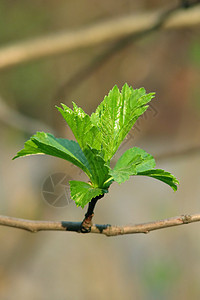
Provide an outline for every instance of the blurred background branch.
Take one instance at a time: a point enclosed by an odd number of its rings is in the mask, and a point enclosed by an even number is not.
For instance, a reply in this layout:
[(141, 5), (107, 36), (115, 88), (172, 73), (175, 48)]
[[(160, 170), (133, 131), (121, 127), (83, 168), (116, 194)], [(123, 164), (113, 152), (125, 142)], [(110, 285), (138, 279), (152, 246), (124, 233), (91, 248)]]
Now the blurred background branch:
[(8, 106), (6, 102), (0, 95), (0, 122), (2, 122), (6, 124), (7, 125), (26, 133), (33, 134), (37, 131), (39, 131), (43, 130), (47, 132), (55, 133), (55, 130), (49, 126), (42, 122), (31, 117), (24, 115), (16, 110)]
[[(107, 62), (112, 56), (121, 51), (137, 40), (142, 38), (151, 33), (165, 27), (167, 22), (170, 20), (170, 16), (175, 16), (175, 21), (177, 16), (175, 13), (181, 11), (182, 7), (186, 7), (186, 3), (181, 3), (174, 7), (167, 9), (163, 10), (163, 9), (156, 13), (157, 15), (154, 22), (150, 22), (149, 26), (145, 27), (141, 26), (141, 30), (133, 30), (128, 36), (126, 35), (112, 45), (102, 53), (93, 58), (88, 64), (80, 69), (64, 83), (63, 83), (54, 96), (54, 98), (58, 98), (58, 99), (63, 97), (67, 98), (77, 85), (81, 83), (85, 80), (95, 72)], [(198, 2), (193, 3), (195, 6)], [(139, 26), (140, 22), (137, 25)], [(197, 21), (197, 25), (199, 24)], [(199, 12), (200, 14), (200, 9)]]
[(180, 158), (184, 156), (188, 156), (196, 154), (200, 155), (200, 145), (196, 145), (192, 146), (191, 145), (189, 146), (178, 150), (174, 150), (167, 152), (165, 152), (155, 155), (155, 159), (158, 160), (171, 159), (176, 158)]
[[(147, 29), (155, 25), (158, 21), (160, 22), (163, 10), (155, 12), (148, 13), (143, 13), (139, 15), (134, 14), (116, 18), (108, 21), (104, 21), (100, 23), (76, 30), (64, 32), (58, 32), (58, 33), (17, 43), (13, 45), (5, 46), (0, 49), (0, 69), (2, 69), (16, 65), (24, 62), (38, 59), (44, 57), (56, 55), (77, 49), (91, 46), (116, 40), (134, 33), (138, 33)], [(193, 7), (186, 10), (182, 8), (178, 11), (175, 12), (166, 19), (162, 29), (176, 29), (178, 28), (189, 27), (200, 24), (200, 5)]]

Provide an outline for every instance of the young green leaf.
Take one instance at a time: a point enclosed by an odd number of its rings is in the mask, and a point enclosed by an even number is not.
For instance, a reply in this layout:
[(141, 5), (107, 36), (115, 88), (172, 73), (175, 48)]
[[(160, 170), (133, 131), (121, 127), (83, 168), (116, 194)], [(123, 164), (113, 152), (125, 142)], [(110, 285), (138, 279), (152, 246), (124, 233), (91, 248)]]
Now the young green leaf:
[(106, 165), (106, 163), (100, 154), (101, 152), (95, 149), (93, 149), (89, 146), (86, 146), (88, 147), (84, 149), (84, 154), (88, 161), (90, 168), (90, 172), (91, 174), (90, 179), (94, 187), (104, 188), (104, 183), (110, 178), (109, 173), (110, 168)]
[(155, 167), (155, 161), (153, 157), (145, 151), (139, 148), (135, 147), (133, 147), (124, 152), (117, 162), (113, 170), (110, 171), (110, 175), (112, 175), (115, 181), (119, 183), (119, 184), (124, 182), (129, 179), (130, 176), (137, 175), (139, 171), (140, 172), (145, 171), (151, 169)]
[(56, 138), (51, 134), (42, 132), (38, 132), (29, 139), (25, 144), (23, 149), (17, 153), (17, 154), (13, 159), (24, 156), (35, 154), (45, 154), (61, 158), (66, 160), (72, 163), (82, 169), (89, 177), (91, 176), (90, 171), (90, 167), (88, 161), (77, 142), (71, 140), (60, 138)]
[(139, 116), (145, 112), (148, 107), (147, 103), (154, 97), (154, 93), (146, 94), (145, 88), (135, 89), (125, 84), (122, 89), (121, 94), (117, 86), (114, 87), (104, 99), (97, 108), (95, 113), (91, 114), (91, 119), (92, 123), (98, 127), (101, 133), (102, 137), (102, 145), (105, 152), (104, 157), (106, 161), (110, 161), (110, 160), (117, 150), (121, 143), (135, 123)]
[(77, 106), (73, 101), (73, 107), (74, 111), (65, 105), (61, 104), (63, 108), (57, 107), (57, 108), (64, 118), (71, 129), (76, 139), (82, 150), (84, 150), (87, 145), (88, 145), (92, 148), (100, 150), (101, 148), (101, 134), (98, 128), (92, 124), (91, 119), (90, 121), (90, 116), (85, 113), (82, 109), (77, 107)]
[(175, 191), (177, 190), (177, 186), (179, 183), (179, 182), (174, 175), (161, 169), (151, 169), (153, 170), (142, 171), (144, 172), (140, 172), (136, 175), (142, 175), (151, 177), (156, 179), (162, 181), (170, 186)]
[(117, 162), (113, 170), (110, 171), (110, 175), (112, 175), (114, 180), (120, 184), (121, 183), (129, 179), (130, 176), (138, 175), (142, 175), (152, 177), (156, 179), (160, 180), (164, 182), (172, 187), (172, 189), (177, 190), (177, 184), (179, 184), (178, 180), (170, 173), (163, 170), (158, 169), (154, 169), (156, 164), (154, 158), (149, 154), (145, 151), (139, 148), (135, 147), (131, 148), (124, 152)]
[(75, 202), (77, 206), (81, 206), (82, 208), (94, 198), (97, 196), (102, 195), (108, 192), (107, 189), (103, 189), (96, 187), (91, 187), (93, 186), (85, 182), (80, 181), (76, 181), (72, 180), (74, 181), (69, 181), (70, 185), (71, 196), (72, 198)]
[(136, 169), (136, 165), (142, 162), (142, 159), (140, 155), (137, 155), (129, 162), (123, 165), (124, 164), (118, 164), (114, 169), (110, 171), (110, 175), (113, 177), (114, 181), (115, 181), (120, 184), (128, 180), (129, 180), (130, 176), (132, 175), (136, 175), (137, 173)]

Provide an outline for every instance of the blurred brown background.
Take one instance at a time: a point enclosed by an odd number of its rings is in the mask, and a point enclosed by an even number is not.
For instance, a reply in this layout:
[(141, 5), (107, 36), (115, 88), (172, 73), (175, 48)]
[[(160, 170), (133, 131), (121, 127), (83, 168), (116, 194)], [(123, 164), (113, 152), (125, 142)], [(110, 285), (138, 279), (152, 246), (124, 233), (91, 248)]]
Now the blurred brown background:
[[(55, 107), (61, 102), (71, 107), (73, 100), (90, 115), (115, 83), (120, 87), (126, 82), (136, 88), (144, 86), (148, 92), (155, 91), (157, 96), (152, 102), (153, 110), (147, 111), (146, 118), (142, 118), (116, 157), (128, 147), (139, 146), (154, 155), (199, 145), (200, 125), (200, 25), (186, 28), (156, 31), (137, 39), (110, 57), (89, 75), (70, 89), (67, 83), (78, 71), (111, 48), (115, 42), (79, 49), (60, 55), (28, 62), (0, 70), (0, 200), (1, 214), (27, 219), (81, 221), (85, 211), (71, 203), (63, 208), (56, 208), (49, 205), (44, 201), (41, 194), (42, 184), (46, 177), (55, 172), (65, 172), (75, 179), (82, 178), (82, 174), (68, 163), (52, 157), (37, 156), (11, 161), (12, 157), (22, 148), (25, 141), (37, 130), (45, 131), (53, 129), (57, 137), (72, 138), (72, 134)], [(0, 300), (23, 299), (106, 299), (200, 299), (200, 293), (200, 223), (152, 232), (147, 235), (131, 235), (109, 238), (99, 235), (84, 235), (60, 232), (42, 232), (35, 234), (7, 227), (0, 226)], [(173, 173), (180, 181), (180, 186), (175, 194), (167, 185), (149, 178), (132, 178), (121, 186), (113, 184), (108, 195), (97, 205), (94, 222), (101, 224), (106, 223), (120, 225), (146, 222), (183, 214), (199, 213), (200, 209), (200, 181), (199, 172), (200, 156), (198, 152), (194, 154), (157, 160), (157, 166)], [(80, 1), (10, 1), (0, 0), (0, 48), (17, 42), (60, 31), (77, 29), (104, 20), (133, 13), (139, 14), (165, 7), (166, 1), (150, 0), (133, 1), (129, 0), (101, 1), (92, 0)], [(167, 9), (179, 3), (178, 1), (167, 1)], [(5, 110), (5, 106), (10, 108), (10, 114)], [(22, 116), (28, 117), (25, 123)], [(31, 124), (29, 128), (24, 124)]]

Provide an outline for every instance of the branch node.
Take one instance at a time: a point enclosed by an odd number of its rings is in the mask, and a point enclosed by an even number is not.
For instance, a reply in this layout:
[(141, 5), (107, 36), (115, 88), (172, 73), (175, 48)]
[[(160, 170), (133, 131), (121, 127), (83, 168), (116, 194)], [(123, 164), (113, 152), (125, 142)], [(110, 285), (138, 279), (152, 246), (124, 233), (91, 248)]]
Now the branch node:
[(182, 215), (181, 217), (181, 221), (185, 224), (186, 224), (190, 223), (192, 219), (191, 215)]
[(81, 227), (80, 232), (83, 233), (89, 233), (91, 232), (92, 220), (92, 219), (94, 215), (94, 213), (91, 215), (86, 216), (88, 215), (86, 214), (84, 219), (81, 224)]

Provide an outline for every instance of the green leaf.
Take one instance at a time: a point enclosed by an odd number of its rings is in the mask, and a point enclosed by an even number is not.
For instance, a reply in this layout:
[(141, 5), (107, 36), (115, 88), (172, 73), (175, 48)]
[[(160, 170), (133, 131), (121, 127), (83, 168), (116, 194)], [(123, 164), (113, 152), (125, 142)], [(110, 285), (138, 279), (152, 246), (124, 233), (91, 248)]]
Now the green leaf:
[(26, 142), (24, 148), (20, 151), (17, 154), (13, 159), (15, 159), (19, 157), (24, 156), (35, 154), (45, 154), (61, 158), (66, 160), (72, 163), (80, 168), (89, 176), (91, 176), (90, 171), (90, 167), (88, 161), (77, 142), (71, 140), (59, 138), (55, 138), (52, 134), (48, 133), (41, 132), (37, 132), (36, 134), (31, 137), (31, 139)]
[(106, 189), (102, 189), (95, 187), (93, 187), (89, 184), (85, 182), (79, 181), (69, 181), (70, 185), (71, 197), (75, 202), (77, 206), (81, 206), (82, 208), (94, 198), (97, 196), (102, 195), (108, 192)]
[(74, 111), (65, 105), (61, 104), (63, 108), (57, 107), (57, 108), (64, 118), (71, 129), (76, 139), (82, 150), (84, 150), (87, 145), (88, 145), (92, 148), (100, 150), (101, 148), (101, 134), (98, 128), (93, 124), (92, 123), (90, 119), (90, 116), (88, 115), (80, 108), (73, 102), (73, 107)]
[(170, 186), (175, 191), (177, 190), (177, 186), (179, 183), (179, 182), (174, 175), (161, 169), (151, 169), (153, 170), (149, 170), (142, 172), (140, 172), (136, 175), (142, 175), (152, 177), (161, 181), (162, 181)]
[(51, 134), (47, 134), (43, 132), (37, 132), (37, 134), (31, 137), (31, 139), (26, 142), (24, 149), (18, 152), (14, 159), (23, 156), (31, 155), (36, 154), (45, 154), (61, 158), (69, 161), (83, 170), (87, 174), (91, 181), (94, 186), (104, 188), (104, 182), (108, 180), (109, 176), (109, 167), (105, 163), (98, 150), (90, 148), (88, 145), (83, 152), (77, 142), (66, 139), (56, 138)]
[(134, 148), (129, 149), (120, 157), (115, 166), (113, 170), (110, 171), (110, 175), (113, 176), (113, 179), (120, 184), (128, 180), (130, 176), (139, 175), (149, 176), (164, 182), (170, 186), (171, 186), (173, 190), (177, 190), (177, 185), (179, 183), (175, 176), (170, 173), (160, 169), (155, 169), (155, 161), (153, 157), (145, 151), (136, 147), (132, 147)]
[(121, 164), (118, 164), (114, 169), (110, 171), (110, 175), (113, 177), (114, 181), (115, 181), (120, 184), (128, 180), (129, 180), (130, 176), (132, 175), (136, 175), (137, 173), (136, 169), (136, 165), (140, 163), (142, 160), (141, 156), (137, 155), (128, 163), (128, 161), (125, 165)]
[(102, 142), (103, 148), (105, 152), (104, 157), (106, 161), (110, 161), (110, 160), (117, 150), (123, 140), (127, 135), (130, 130), (140, 115), (144, 113), (148, 107), (147, 103), (154, 97), (154, 93), (146, 94), (145, 88), (135, 89), (125, 84), (122, 89), (121, 94), (117, 86), (114, 87), (104, 99), (97, 108), (95, 112), (91, 115), (91, 119), (92, 123), (98, 127), (101, 133), (102, 138)]
[(117, 162), (113, 170), (110, 171), (110, 175), (113, 176), (114, 180), (120, 184), (124, 182), (129, 179), (130, 176), (137, 175), (139, 171), (140, 172), (145, 171), (151, 169), (155, 167), (155, 161), (153, 157), (145, 151), (139, 148), (135, 147), (131, 148), (124, 152)]
[[(110, 169), (106, 164), (106, 163), (100, 154), (101, 152), (88, 146), (89, 147), (85, 148), (84, 153), (88, 161), (90, 167), (90, 171), (91, 175), (90, 179), (94, 187), (104, 188), (104, 184), (110, 177), (109, 173)], [(106, 188), (108, 188), (108, 185), (106, 185)]]

